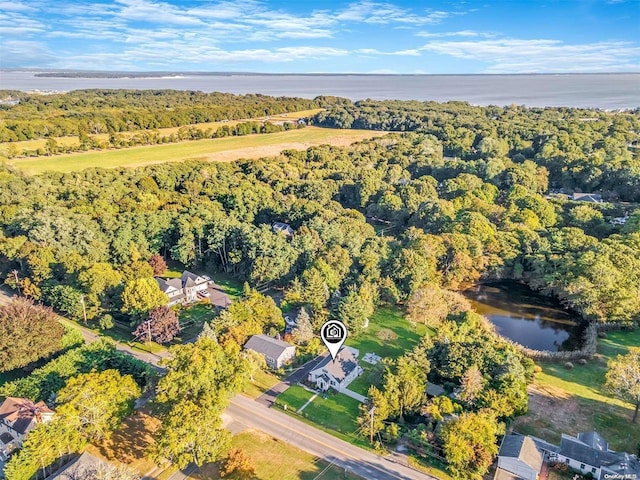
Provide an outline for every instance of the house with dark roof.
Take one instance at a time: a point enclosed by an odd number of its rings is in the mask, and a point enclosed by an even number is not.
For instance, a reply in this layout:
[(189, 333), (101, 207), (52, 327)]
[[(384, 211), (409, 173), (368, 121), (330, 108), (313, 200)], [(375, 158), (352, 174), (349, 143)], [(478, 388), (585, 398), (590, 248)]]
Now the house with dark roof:
[(248, 350), (252, 350), (263, 355), (268, 366), (273, 369), (279, 369), (286, 363), (295, 357), (295, 346), (267, 335), (259, 334), (261, 335), (253, 335), (246, 343), (244, 348)]
[(161, 291), (166, 294), (169, 298), (168, 306), (193, 303), (207, 297), (213, 305), (217, 307), (224, 308), (228, 307), (231, 302), (227, 294), (206, 275), (198, 275), (185, 270), (179, 278), (164, 279), (156, 276), (156, 281)]
[(281, 222), (274, 222), (271, 226), (273, 232), (276, 233), (280, 233), (288, 237), (293, 235), (294, 231), (291, 226), (285, 223)]
[(363, 370), (358, 364), (358, 351), (350, 347), (343, 347), (336, 355), (335, 360), (330, 356), (325, 357), (308, 375), (308, 382), (315, 383), (318, 390), (325, 391), (332, 388), (340, 392), (344, 389), (356, 378), (361, 374)]
[(529, 437), (517, 434), (513, 434), (504, 436), (498, 455), (498, 466), (493, 480), (537, 480), (540, 471), (543, 463), (543, 456), (533, 440)]
[(640, 478), (640, 463), (636, 456), (623, 452), (616, 452), (609, 449), (607, 441), (596, 432), (580, 433), (575, 437), (563, 433), (559, 447), (552, 444), (547, 450), (550, 460), (566, 464), (571, 468), (586, 474), (591, 473), (594, 479), (633, 478)]
[(29, 431), (33, 429), (38, 423), (48, 423), (53, 417), (55, 412), (47, 407), (43, 401), (35, 403), (28, 399), (13, 397), (7, 397), (0, 406), (0, 456), (7, 456), (15, 450), (21, 447), (23, 442)]

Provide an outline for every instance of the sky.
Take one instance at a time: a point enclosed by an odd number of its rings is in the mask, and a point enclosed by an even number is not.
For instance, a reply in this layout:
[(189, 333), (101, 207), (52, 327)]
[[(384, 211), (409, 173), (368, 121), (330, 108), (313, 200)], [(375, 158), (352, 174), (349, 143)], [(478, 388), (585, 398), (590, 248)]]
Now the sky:
[(121, 0), (109, 1), (87, 0), (0, 0), (0, 67), (126, 71), (224, 71), (280, 73), (389, 73), (424, 74), (607, 72), (640, 72), (640, 0), (611, 0), (411, 1), (255, 0)]

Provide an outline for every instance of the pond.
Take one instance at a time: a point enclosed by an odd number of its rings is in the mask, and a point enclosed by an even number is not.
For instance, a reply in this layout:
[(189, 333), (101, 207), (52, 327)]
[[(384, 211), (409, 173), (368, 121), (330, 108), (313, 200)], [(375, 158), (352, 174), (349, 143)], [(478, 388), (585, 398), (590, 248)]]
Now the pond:
[(499, 334), (531, 349), (553, 351), (579, 349), (582, 327), (579, 317), (572, 315), (555, 299), (537, 293), (524, 284), (514, 281), (505, 280), (474, 285), (462, 292), (470, 301), (475, 310), (489, 319)]

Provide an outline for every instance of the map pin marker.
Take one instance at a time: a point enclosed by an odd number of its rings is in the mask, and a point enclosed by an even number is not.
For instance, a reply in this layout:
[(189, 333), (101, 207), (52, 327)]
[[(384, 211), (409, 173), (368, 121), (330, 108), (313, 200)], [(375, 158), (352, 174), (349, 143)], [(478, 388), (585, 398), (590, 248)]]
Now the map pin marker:
[(322, 326), (320, 334), (322, 340), (328, 349), (334, 361), (338, 352), (344, 343), (347, 337), (347, 331), (346, 326), (341, 322), (336, 320), (332, 320), (327, 322)]

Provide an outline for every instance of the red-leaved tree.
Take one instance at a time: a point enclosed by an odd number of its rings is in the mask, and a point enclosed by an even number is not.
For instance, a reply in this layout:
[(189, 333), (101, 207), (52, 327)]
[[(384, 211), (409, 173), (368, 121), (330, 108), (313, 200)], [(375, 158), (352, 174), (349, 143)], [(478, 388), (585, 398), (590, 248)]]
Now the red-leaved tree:
[(132, 333), (135, 337), (145, 341), (152, 340), (162, 344), (170, 342), (181, 330), (177, 314), (167, 306), (162, 306), (152, 309), (149, 313), (148, 319), (140, 324)]
[(152, 267), (154, 276), (158, 276), (163, 275), (166, 271), (168, 267), (166, 262), (162, 256), (158, 254), (153, 254), (148, 261), (149, 265)]

